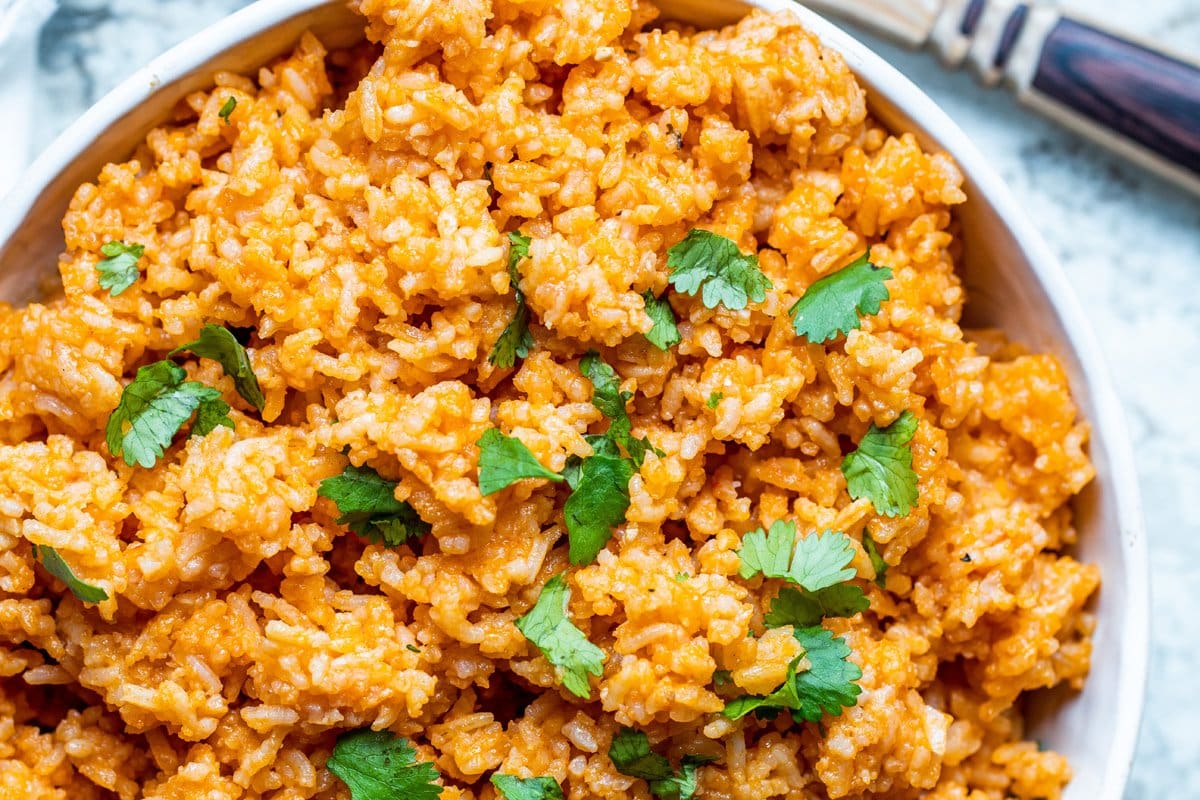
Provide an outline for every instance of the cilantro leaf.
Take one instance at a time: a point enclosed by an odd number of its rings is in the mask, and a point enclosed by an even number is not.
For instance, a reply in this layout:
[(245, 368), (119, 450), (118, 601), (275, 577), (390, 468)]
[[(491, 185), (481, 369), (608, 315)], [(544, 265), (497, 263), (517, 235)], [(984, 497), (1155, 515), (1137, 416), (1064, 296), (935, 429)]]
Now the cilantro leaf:
[(335, 523), (346, 526), (353, 532), (373, 542), (391, 547), (398, 546), (410, 538), (422, 536), (431, 530), (431, 526), (422, 520), (409, 503), (395, 499), (395, 492), (398, 482), (387, 480), (370, 467), (347, 465), (341, 474), (322, 480), (318, 488), (318, 495), (333, 500), (340, 514)]
[(543, 587), (533, 608), (514, 622), (525, 638), (537, 647), (551, 664), (557, 668), (563, 686), (578, 697), (589, 698), (591, 691), (588, 675), (600, 676), (603, 672), (604, 652), (588, 640), (582, 631), (571, 622), (567, 612), (570, 592), (563, 573), (551, 578)]
[(653, 794), (663, 800), (690, 800), (694, 795), (697, 789), (697, 775), (698, 767), (715, 760), (713, 756), (706, 756), (686, 755), (681, 760), (679, 772), (671, 777), (666, 779), (650, 782), (650, 789)]
[(619, 772), (625, 775), (650, 781), (663, 780), (673, 777), (674, 771), (668, 759), (652, 751), (647, 736), (644, 732), (629, 728), (623, 728), (614, 735), (609, 748), (608, 755), (614, 766)]
[(31, 547), (34, 558), (39, 560), (48, 573), (63, 582), (76, 598), (86, 603), (98, 603), (109, 599), (109, 595), (103, 588), (91, 585), (78, 578), (70, 567), (61, 556), (53, 547), (35, 544)]
[(880, 553), (877, 545), (870, 533), (865, 528), (862, 537), (862, 545), (876, 573), (875, 582), (880, 588), (885, 588), (885, 578), (889, 566)]
[(576, 487), (564, 505), (564, 516), (569, 538), (569, 559), (572, 564), (581, 565), (591, 563), (611, 538), (615, 526), (623, 523), (631, 502), (628, 485), (635, 471), (631, 460), (599, 455), (593, 455), (582, 462), (576, 480)]
[(628, 420), (625, 404), (632, 398), (632, 394), (620, 391), (618, 378), (614, 369), (609, 365), (594, 350), (589, 352), (580, 360), (580, 370), (591, 382), (594, 388), (592, 404), (607, 417), (615, 422), (619, 420)]
[(174, 356), (184, 352), (189, 352), (199, 357), (217, 361), (222, 367), (225, 374), (233, 379), (237, 392), (250, 404), (261, 412), (264, 406), (265, 401), (245, 348), (237, 341), (232, 332), (220, 325), (206, 324), (201, 328), (198, 339), (173, 349), (168, 355)]
[(775, 628), (790, 625), (798, 629), (819, 625), (822, 619), (828, 617), (850, 617), (869, 608), (871, 604), (859, 586), (843, 583), (812, 592), (789, 587), (784, 587), (772, 601), (770, 610), (763, 618), (767, 627)]
[(739, 554), (742, 562), (738, 572), (746, 580), (761, 572), (767, 577), (785, 579), (810, 591), (816, 591), (853, 578), (857, 572), (848, 566), (855, 552), (851, 540), (844, 533), (831, 531), (809, 535), (797, 540), (795, 523), (789, 520), (778, 520), (771, 525), (769, 533), (764, 533), (761, 528), (745, 535)]
[(505, 774), (494, 774), (491, 778), (491, 782), (505, 800), (563, 800), (564, 796), (561, 788), (553, 777), (545, 776), (522, 778)]
[[(729, 718), (738, 719), (752, 711), (788, 709), (796, 722), (818, 722), (824, 714), (839, 716), (843, 708), (855, 706), (861, 687), (854, 682), (862, 677), (861, 669), (848, 659), (851, 650), (842, 637), (835, 637), (830, 631), (814, 626), (795, 630), (793, 634), (804, 648), (803, 658), (809, 662), (809, 669), (795, 673), (771, 694), (764, 696), (745, 696), (729, 702), (722, 713)], [(799, 656), (793, 663), (793, 671), (801, 660)]]
[(720, 403), (724, 398), (724, 394), (718, 391), (710, 394), (706, 402), (707, 408), (715, 410), (720, 404)]
[(770, 279), (760, 271), (757, 255), (744, 255), (734, 241), (704, 229), (692, 229), (683, 240), (668, 250), (669, 280), (677, 291), (693, 296), (700, 292), (704, 306), (712, 310), (719, 304), (733, 311), (745, 309), (749, 302), (762, 303), (765, 299), (765, 291), (773, 287)]
[(111, 241), (101, 247), (101, 253), (106, 257), (95, 264), (99, 275), (98, 282), (101, 288), (106, 289), (112, 297), (116, 297), (129, 288), (141, 274), (138, 264), (144, 253), (144, 246), (140, 244), (127, 244), (122, 241)]
[(432, 763), (417, 760), (415, 750), (406, 739), (397, 737), (390, 732), (361, 729), (340, 735), (326, 764), (326, 768), (349, 788), (352, 800), (438, 800), (443, 788), (434, 782), (441, 776)]
[(529, 257), (529, 248), (532, 241), (531, 237), (525, 236), (518, 231), (508, 233), (510, 244), (507, 266), (511, 284), (514, 290), (516, 306), (514, 316), (494, 345), (489, 355), (489, 363), (501, 368), (512, 368), (518, 358), (524, 359), (537, 344), (528, 328), (530, 316), (524, 293), (519, 289), (520, 275), (517, 267), (521, 260)]
[(237, 104), (237, 99), (233, 96), (229, 96), (218, 111), (218, 116), (227, 124), (229, 124), (229, 120), (231, 115), (236, 108)]
[(918, 427), (918, 418), (911, 412), (906, 410), (890, 425), (880, 430), (873, 423), (855, 451), (846, 456), (841, 466), (850, 496), (855, 499), (868, 496), (877, 513), (890, 517), (905, 516), (915, 507), (919, 499), (918, 478), (912, 467), (912, 455), (910, 443)]
[(721, 714), (731, 719), (739, 719), (749, 713), (765, 710), (793, 709), (799, 707), (802, 701), (797, 691), (796, 678), (796, 669), (804, 658), (803, 654), (794, 659), (789, 666), (789, 676), (781, 686), (766, 696), (748, 695), (736, 698), (727, 703)]
[(796, 629), (793, 634), (803, 647), (810, 666), (808, 670), (797, 674), (795, 681), (797, 692), (801, 699), (800, 707), (792, 712), (797, 721), (815, 722), (820, 720), (823, 712), (831, 716), (840, 716), (843, 707), (853, 707), (862, 689), (855, 681), (862, 677), (862, 670), (848, 658), (852, 652), (844, 639), (821, 627)]
[(695, 793), (697, 786), (696, 773), (699, 766), (716, 759), (710, 756), (700, 756), (690, 755), (683, 758), (678, 773), (673, 769), (668, 759), (652, 751), (646, 733), (628, 728), (622, 728), (613, 738), (608, 753), (610, 759), (617, 771), (627, 776), (647, 780), (652, 794), (664, 800), (689, 800)]
[(516, 267), (522, 259), (530, 257), (530, 246), (532, 242), (532, 237), (524, 235), (518, 230), (509, 233), (510, 248), (507, 266), (512, 284), (516, 289), (519, 282), (519, 274)]
[(665, 351), (682, 341), (673, 310), (665, 296), (657, 299), (652, 292), (648, 289), (642, 296), (644, 301), (645, 311), (652, 322), (652, 328), (643, 335), (654, 346), (659, 349)]
[(201, 400), (189, 436), (204, 436), (219, 426), (235, 429), (233, 421), (229, 416), (231, 408), (220, 396)]
[(529, 449), (520, 439), (504, 434), (496, 428), (489, 428), (477, 442), (480, 452), (478, 467), (480, 491), (485, 496), (493, 494), (522, 479), (537, 478), (560, 482), (564, 481), (563, 477), (543, 466)]
[(203, 434), (211, 431), (220, 422), (219, 413), (223, 410), (213, 402), (221, 399), (219, 391), (195, 381), (186, 381), (186, 370), (171, 362), (164, 360), (138, 369), (134, 380), (125, 387), (117, 406), (111, 414), (106, 427), (106, 442), (112, 456), (122, 457), (129, 466), (137, 464), (146, 468), (152, 467), (163, 454), (182, 425), (205, 403), (211, 404), (205, 413)]
[(517, 360), (526, 358), (536, 343), (528, 328), (530, 315), (522, 294), (518, 300), (513, 318), (502, 332), (489, 355), (489, 363), (501, 368), (512, 368)]
[(830, 531), (812, 534), (795, 541), (795, 522), (777, 520), (766, 534), (760, 529), (745, 535), (739, 554), (741, 561), (739, 575), (748, 579), (760, 573), (770, 578), (780, 578), (796, 585), (801, 589), (785, 588), (774, 598), (764, 621), (769, 628), (790, 625), (801, 628), (818, 625), (823, 618), (852, 616), (869, 608), (869, 602), (861, 588), (845, 582), (854, 578), (857, 572), (849, 566), (855, 553), (851, 539), (843, 533)]
[(594, 351), (589, 351), (580, 361), (581, 372), (592, 382), (594, 389), (592, 402), (611, 422), (607, 436), (626, 450), (636, 467), (641, 468), (646, 452), (653, 452), (661, 458), (664, 454), (643, 437), (634, 437), (631, 432), (631, 422), (625, 407), (632, 394), (620, 391), (617, 373)]
[(809, 341), (818, 344), (834, 339), (860, 327), (860, 317), (879, 313), (882, 302), (891, 298), (885, 282), (894, 276), (889, 268), (876, 266), (870, 262), (870, 250), (851, 264), (814, 282), (789, 310), (795, 332)]

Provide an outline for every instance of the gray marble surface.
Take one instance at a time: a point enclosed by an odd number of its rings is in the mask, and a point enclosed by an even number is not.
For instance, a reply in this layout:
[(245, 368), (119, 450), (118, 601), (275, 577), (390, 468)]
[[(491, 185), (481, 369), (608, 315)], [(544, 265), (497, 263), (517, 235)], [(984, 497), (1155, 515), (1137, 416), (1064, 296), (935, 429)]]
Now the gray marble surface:
[[(1200, 699), (1191, 672), (1200, 661), (1200, 631), (1190, 582), (1200, 561), (1200, 505), (1190, 501), (1200, 489), (1200, 427), (1192, 418), (1200, 388), (1200, 201), (1120, 163), (1092, 147), (1019, 109), (1005, 94), (978, 89), (967, 76), (944, 73), (931, 58), (867, 40), (935, 98), (974, 138), (1027, 205), (1029, 213), (1057, 252), (1101, 339), (1132, 425), (1150, 535), (1154, 626), (1149, 702), (1128, 798), (1200, 798)], [(216, 18), (244, 5), (244, 0), (63, 0), (40, 39), (38, 81), (44, 102), (35, 109), (37, 140), (46, 142), (129, 71)], [(1194, 54), (1200, 50), (1200, 0), (1076, 0), (1065, 3), (1111, 24)]]

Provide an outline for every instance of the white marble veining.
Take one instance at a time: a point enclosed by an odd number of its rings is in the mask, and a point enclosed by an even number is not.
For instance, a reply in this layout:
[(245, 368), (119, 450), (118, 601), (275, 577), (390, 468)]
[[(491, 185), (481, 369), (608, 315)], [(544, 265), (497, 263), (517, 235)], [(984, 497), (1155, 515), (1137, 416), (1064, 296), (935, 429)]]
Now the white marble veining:
[[(1128, 798), (1200, 798), (1200, 698), (1190, 672), (1200, 660), (1200, 633), (1190, 580), (1200, 563), (1200, 504), (1191, 502), (1200, 489), (1200, 427), (1192, 417), (1200, 390), (1200, 201), (1122, 164), (1022, 110), (1002, 92), (978, 89), (967, 76), (944, 73), (932, 59), (863, 37), (936, 99), (973, 137), (1026, 204), (1032, 218), (1056, 250), (1097, 331), (1105, 349), (1133, 430), (1150, 537), (1154, 623), (1149, 702)], [(63, 0), (41, 38), (37, 140), (46, 142), (128, 72), (207, 23), (245, 4), (245, 0)], [(1194, 54), (1200, 49), (1200, 0), (1076, 0), (1064, 3), (1115, 26)]]

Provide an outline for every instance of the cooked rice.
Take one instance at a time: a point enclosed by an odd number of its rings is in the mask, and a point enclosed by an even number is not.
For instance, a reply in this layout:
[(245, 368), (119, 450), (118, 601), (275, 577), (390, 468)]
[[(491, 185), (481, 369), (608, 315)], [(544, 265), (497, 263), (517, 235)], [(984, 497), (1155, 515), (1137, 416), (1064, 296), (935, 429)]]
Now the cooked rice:
[[(662, 753), (712, 752), (722, 759), (699, 770), (702, 798), (1057, 798), (1071, 771), (1063, 758), (1026, 740), (1019, 703), (1027, 691), (1085, 680), (1093, 621), (1084, 609), (1099, 573), (1061, 553), (1075, 541), (1068, 501), (1092, 478), (1086, 436), (1055, 358), (1025, 354), (994, 335), (965, 335), (952, 207), (965, 199), (954, 162), (878, 125), (846, 64), (786, 15), (753, 14), (726, 30), (695, 32), (658, 22), (648, 3), (359, 0), (372, 44), (329, 55), (312, 35), (253, 78), (218, 73), (214, 91), (194, 94), (126, 160), (79, 189), (66, 216), (61, 295), (0, 316), (0, 799), (348, 798), (324, 764), (338, 732), (369, 725), (409, 737), (444, 776), (443, 798), (492, 798), (491, 771), (555, 776), (570, 799), (648, 797), (646, 783), (617, 773), (605, 753), (619, 724), (644, 729)], [(597, 347), (634, 394), (633, 427), (663, 450), (634, 476), (628, 521), (594, 564), (571, 572), (573, 620), (609, 657), (591, 703), (565, 694), (547, 662), (514, 626), (547, 578), (567, 566), (559, 489), (527, 481), (490, 498), (479, 495), (476, 440), (492, 424), (520, 437), (553, 470), (590, 451), (582, 435), (601, 419), (576, 359)], [(883, 591), (864, 551), (854, 561), (872, 609), (828, 626), (846, 637), (863, 672), (857, 706), (821, 725), (723, 719), (712, 673), (723, 668), (744, 691), (764, 693), (780, 683), (797, 648), (786, 634), (746, 639), (766, 598), (737, 577), (739, 537), (779, 518), (860, 538), (867, 524), (890, 566)], [(129, 468), (106, 451), (103, 430), (125, 382), (210, 322), (256, 328), (251, 357), (267, 401), (260, 421), (213, 361), (190, 362), (190, 376), (222, 389), (237, 426), (178, 442), (154, 469)], [(764, 303), (734, 312), (674, 294), (684, 342), (665, 354), (646, 343), (642, 292), (667, 288), (666, 249), (699, 224), (757, 254), (775, 287)], [(895, 273), (889, 303), (843, 340), (815, 347), (794, 336), (785, 311), (807, 286), (870, 247)], [(849, 497), (839, 468), (844, 446), (909, 408), (922, 420), (913, 447), (922, 501), (908, 517), (888, 519)], [(347, 463), (388, 474), (433, 530), (427, 541), (388, 550), (347, 532), (316, 486)], [(512, 314), (505, 233), (519, 227), (534, 240), (522, 273), (539, 347), (513, 371), (493, 368), (486, 356)], [(97, 286), (98, 248), (112, 239), (146, 244), (143, 277), (116, 299)], [(30, 544), (49, 545), (110, 600), (84, 605), (35, 563)], [(217, 113), (231, 94), (238, 107), (229, 125)]]

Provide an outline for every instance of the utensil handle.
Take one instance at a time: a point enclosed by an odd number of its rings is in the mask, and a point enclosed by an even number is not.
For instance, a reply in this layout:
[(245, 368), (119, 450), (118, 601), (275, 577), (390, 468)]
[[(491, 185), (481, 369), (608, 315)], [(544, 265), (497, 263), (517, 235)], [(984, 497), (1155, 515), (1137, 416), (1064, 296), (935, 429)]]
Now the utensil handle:
[(1200, 194), (1200, 64), (1073, 17), (1046, 5), (1005, 0), (961, 0), (949, 3), (948, 13), (959, 17), (956, 31), (942, 20), (933, 38), (944, 58), (953, 62), (967, 60), (984, 82), (1006, 81), (1017, 93), (1021, 101), (1103, 145)]

